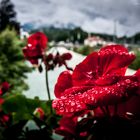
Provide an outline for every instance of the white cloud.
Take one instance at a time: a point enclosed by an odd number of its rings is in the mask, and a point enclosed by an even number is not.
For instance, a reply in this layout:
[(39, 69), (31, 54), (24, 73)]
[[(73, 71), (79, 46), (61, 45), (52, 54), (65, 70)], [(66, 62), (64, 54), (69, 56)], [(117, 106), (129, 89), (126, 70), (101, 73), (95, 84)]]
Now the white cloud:
[(107, 33), (112, 34), (114, 29), (114, 20), (117, 20), (117, 35), (132, 34), (136, 32), (140, 31), (140, 24), (139, 26), (140, 20), (140, 4), (139, 0), (84, 0), (77, 0), (79, 1), (73, 0), (26, 0), (22, 1), (16, 0), (12, 0), (12, 1), (15, 5), (16, 10), (18, 13), (18, 19), (23, 25), (23, 23), (32, 22), (39, 24), (57, 24), (55, 23), (65, 24), (72, 23), (78, 26), (81, 26), (84, 30), (91, 31)]

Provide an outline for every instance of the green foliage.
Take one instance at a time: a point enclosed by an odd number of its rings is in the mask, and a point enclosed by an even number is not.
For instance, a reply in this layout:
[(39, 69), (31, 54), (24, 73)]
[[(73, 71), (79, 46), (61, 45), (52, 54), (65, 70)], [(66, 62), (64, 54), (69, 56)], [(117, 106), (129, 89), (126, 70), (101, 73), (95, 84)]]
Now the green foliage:
[[(17, 139), (17, 140), (21, 138), (24, 140), (26, 140), (29, 138), (34, 139), (36, 138), (37, 140), (40, 139), (45, 140), (43, 139), (48, 139), (52, 140), (51, 135), (52, 137), (52, 130), (58, 126), (58, 121), (59, 121), (61, 117), (57, 115), (56, 114), (54, 110), (51, 112), (50, 108), (52, 104), (52, 102), (51, 101), (47, 101), (39, 100), (39, 98), (31, 99), (26, 98), (24, 95), (20, 94), (13, 95), (9, 94), (9, 95), (5, 97), (5, 102), (2, 104), (2, 108), (5, 113), (10, 114), (11, 114), (11, 124), (6, 129), (0, 128), (0, 138), (3, 140)], [(43, 109), (44, 113), (44, 118), (43, 120), (38, 117), (35, 115), (34, 114), (35, 109), (38, 108), (38, 107)], [(2, 137), (3, 135), (4, 137), (4, 138)]]
[(3, 109), (5, 113), (12, 114), (14, 122), (17, 122), (21, 120), (27, 120), (32, 119), (33, 115), (33, 113), (37, 107), (41, 107), (45, 112), (49, 112), (48, 106), (47, 108), (46, 106), (46, 102), (44, 101), (42, 101), (36, 98), (37, 99), (27, 99), (24, 95), (18, 94), (14, 95), (10, 95), (6, 97), (8, 98), (5, 98), (5, 101), (3, 105), (2, 106)]
[(9, 82), (12, 87), (10, 92), (15, 93), (20, 93), (24, 90), (28, 88), (27, 84), (24, 81), (26, 77), (26, 73), (32, 70), (28, 67), (24, 60), (24, 58), (22, 52), (23, 43), (19, 40), (15, 32), (8, 29), (4, 31), (0, 34), (0, 83), (1, 83), (5, 81)]
[(88, 46), (81, 46), (78, 48), (74, 48), (74, 51), (83, 55), (87, 55), (86, 56), (92, 52), (93, 52), (93, 48), (92, 48)]
[(136, 49), (135, 51), (134, 49), (134, 52), (136, 56), (136, 58), (133, 62), (129, 67), (135, 70), (139, 69), (140, 67), (140, 51)]
[[(48, 37), (49, 41), (52, 41), (53, 40), (57, 42), (60, 41), (69, 41), (74, 42), (78, 41), (79, 43), (83, 43), (84, 39), (87, 38), (88, 34), (79, 27), (73, 29), (63, 28), (59, 28), (52, 27), (48, 28), (44, 28), (40, 30), (43, 30), (44, 32)], [(34, 32), (38, 31), (36, 30), (32, 31)]]

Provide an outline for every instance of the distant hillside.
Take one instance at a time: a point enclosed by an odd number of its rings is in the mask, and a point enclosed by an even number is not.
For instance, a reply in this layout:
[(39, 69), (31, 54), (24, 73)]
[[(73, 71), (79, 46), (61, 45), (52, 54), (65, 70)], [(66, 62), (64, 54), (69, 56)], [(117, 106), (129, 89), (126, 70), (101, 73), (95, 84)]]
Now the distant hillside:
[[(47, 35), (50, 41), (55, 40), (56, 42), (61, 41), (69, 41), (74, 42), (78, 41), (79, 43), (83, 43), (84, 39), (88, 37), (88, 33), (84, 31), (79, 27), (71, 28), (58, 28), (51, 26), (49, 27), (43, 27), (36, 29), (35, 29), (30, 32), (42, 31)], [(99, 36), (105, 40), (108, 41), (114, 41), (118, 43), (127, 43), (136, 44), (140, 44), (140, 33), (135, 34), (134, 36), (128, 37), (124, 36), (120, 38), (115, 37), (117, 36), (107, 34), (95, 33), (89, 33), (92, 35)]]

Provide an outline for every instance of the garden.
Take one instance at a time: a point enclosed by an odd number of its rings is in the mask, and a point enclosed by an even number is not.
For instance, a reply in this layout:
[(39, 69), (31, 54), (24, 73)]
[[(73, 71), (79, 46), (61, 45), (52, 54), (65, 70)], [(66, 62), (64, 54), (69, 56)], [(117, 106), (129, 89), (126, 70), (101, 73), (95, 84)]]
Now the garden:
[[(118, 41), (111, 42), (111, 40), (114, 36), (102, 34), (101, 38), (96, 36), (101, 34), (90, 34), (95, 37), (88, 36), (90, 35), (79, 27), (73, 29), (59, 29), (51, 27), (50, 29), (36, 29), (31, 31), (28, 36), (21, 37), (21, 26), (15, 19), (16, 14), (13, 9), (13, 5), (9, 4), (10, 0), (2, 0), (0, 7), (0, 140), (119, 140), (123, 139), (130, 140), (139, 140), (140, 138), (139, 132), (140, 128), (140, 52), (137, 35), (135, 35), (137, 45), (133, 44), (128, 46), (124, 43), (122, 43), (124, 39), (130, 44), (130, 38), (114, 38)], [(91, 43), (97, 46), (84, 45), (84, 40), (89, 38), (92, 41), (98, 40), (101, 42), (93, 42)], [(71, 37), (71, 45), (69, 45), (67, 41), (69, 36)], [(65, 40), (67, 42), (62, 42), (61, 40)], [(105, 45), (101, 45), (103, 41)], [(104, 39), (109, 40), (108, 42)]]

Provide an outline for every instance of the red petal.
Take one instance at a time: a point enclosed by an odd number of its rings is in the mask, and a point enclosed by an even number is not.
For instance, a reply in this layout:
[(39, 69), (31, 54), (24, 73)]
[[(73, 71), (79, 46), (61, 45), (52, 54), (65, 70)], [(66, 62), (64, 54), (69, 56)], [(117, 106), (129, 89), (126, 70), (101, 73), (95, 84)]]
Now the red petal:
[(73, 79), (73, 83), (75, 86), (82, 85), (94, 85), (95, 83), (95, 81), (98, 77), (98, 53), (96, 52), (93, 53), (87, 56), (85, 60), (76, 66), (76, 67), (73, 72), (72, 79)]
[(100, 87), (98, 86), (94, 87), (89, 90), (85, 91), (84, 93), (80, 93), (73, 95), (71, 94), (65, 98), (58, 99), (53, 101), (53, 106), (57, 111), (58, 113), (62, 114), (76, 112), (84, 110), (89, 109), (89, 107), (95, 108), (99, 106), (104, 106), (109, 105), (116, 104), (125, 100), (129, 98), (127, 97), (133, 96), (133, 94), (137, 91), (138, 87), (138, 82), (133, 81), (130, 79), (125, 79), (111, 86)]
[(46, 44), (48, 40), (45, 34), (41, 32), (36, 32), (35, 34), (31, 35), (28, 39), (28, 44), (32, 44), (33, 46), (37, 46), (43, 48), (41, 49), (45, 49), (46, 48)]
[(139, 82), (140, 82), (140, 69), (138, 69), (134, 75), (136, 76)]
[(139, 83), (139, 88), (137, 92), (137, 95), (140, 95), (140, 69), (138, 70), (137, 71), (134, 75), (137, 79)]
[[(54, 100), (52, 105), (54, 109), (55, 108), (59, 114), (68, 113), (77, 112), (82, 111), (86, 109), (86, 107), (85, 103), (84, 103), (80, 101), (80, 100), (80, 96), (81, 98), (83, 93), (89, 89), (91, 89), (91, 87), (74, 87), (70, 88), (66, 90), (65, 91), (63, 94), (64, 95), (60, 97), (62, 98)], [(83, 100), (82, 98), (81, 99)]]
[[(115, 82), (111, 79), (111, 77), (115, 76), (116, 77), (122, 76), (125, 74), (126, 68), (135, 58), (136, 57), (132, 54), (130, 54), (126, 51), (128, 50), (122, 46), (118, 45), (110, 45), (112, 46), (107, 46), (102, 49), (97, 53), (98, 52), (91, 53), (93, 54), (88, 55), (84, 61), (78, 65), (76, 67), (74, 71), (72, 76), (73, 80), (73, 84), (76, 86), (81, 85), (95, 85), (95, 80), (100, 79), (103, 75), (104, 81), (101, 81), (101, 85), (112, 84), (114, 84), (111, 82)], [(107, 75), (108, 74), (110, 75), (110, 79)], [(98, 83), (99, 84), (100, 84), (99, 80)], [(107, 78), (109, 79), (104, 79)]]
[(61, 126), (54, 131), (58, 134), (64, 135), (62, 136), (75, 135), (76, 133), (76, 123), (75, 118), (74, 118), (70, 116), (63, 116), (63, 117), (60, 121), (59, 123), (60, 125)]
[(29, 58), (34, 58), (32, 59), (37, 58), (43, 57), (42, 56), (42, 52), (35, 48), (25, 47), (23, 49), (24, 56), (28, 59)]
[(55, 86), (55, 90), (54, 93), (55, 91), (55, 96), (59, 98), (61, 95), (62, 97), (63, 92), (67, 89), (71, 87), (72, 87), (72, 79), (71, 74), (67, 71), (65, 71), (61, 73), (59, 77)]
[(124, 68), (128, 66), (135, 58), (135, 55), (133, 54), (129, 54), (127, 50), (124, 46), (118, 45), (110, 45), (105, 47), (99, 51), (100, 59), (100, 66), (102, 66), (103, 72), (104, 75), (109, 74), (116, 73), (120, 75), (124, 75), (125, 73), (125, 68), (122, 72), (122, 69), (120, 68)]
[(29, 59), (30, 63), (33, 65), (38, 65), (38, 59)]
[(120, 45), (116, 44), (118, 45), (114, 44), (116, 45), (113, 44), (105, 46), (100, 49), (100, 52), (103, 52), (107, 50), (115, 50), (123, 52), (128, 52), (128, 50), (122, 45)]
[(104, 85), (108, 86), (106, 85), (111, 85), (117, 83), (118, 81), (121, 77), (121, 76), (114, 74), (110, 74), (112, 75), (107, 74), (107, 75), (100, 77), (98, 77), (100, 78), (95, 81), (96, 85), (100, 86), (98, 85), (102, 86)]

